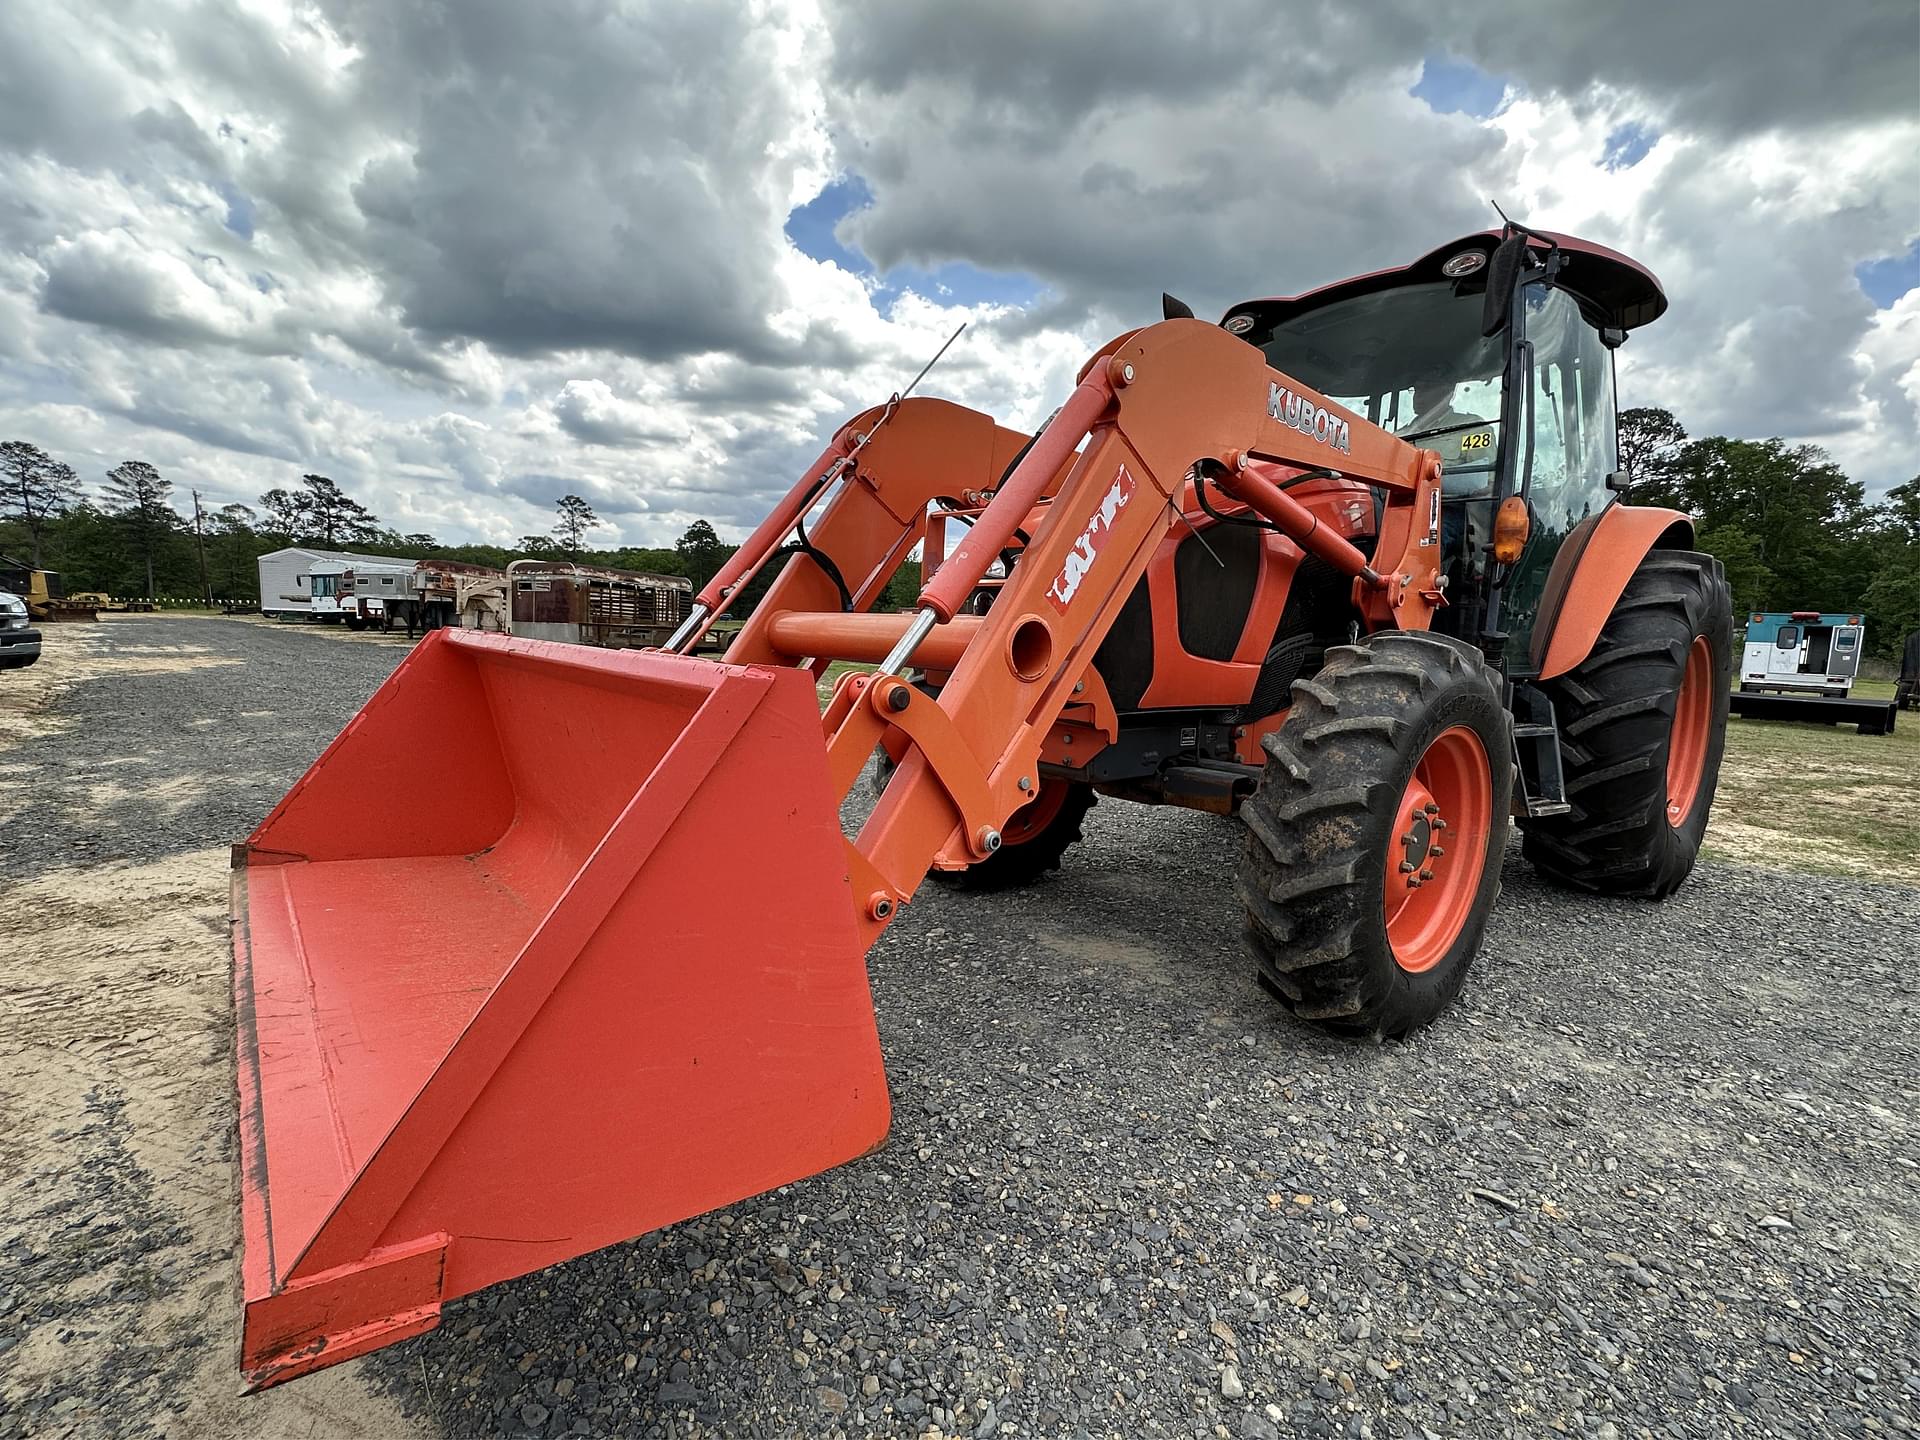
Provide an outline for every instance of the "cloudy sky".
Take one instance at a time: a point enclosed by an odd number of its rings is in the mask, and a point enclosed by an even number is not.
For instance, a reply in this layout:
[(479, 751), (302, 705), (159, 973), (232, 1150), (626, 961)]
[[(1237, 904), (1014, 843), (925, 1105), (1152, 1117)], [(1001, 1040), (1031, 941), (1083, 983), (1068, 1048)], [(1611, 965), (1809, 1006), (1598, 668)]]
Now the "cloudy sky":
[(1489, 196), (1520, 217), (1625, 249), (1661, 275), (1673, 309), (1622, 351), (1623, 403), (1668, 405), (1693, 432), (1815, 440), (1875, 490), (1920, 472), (1920, 7), (1911, 0), (1707, 0), (1664, 6), (1567, 0), (1212, 0), (650, 3), (646, 0), (5, 0), (0, 5), (0, 437), (32, 439), (94, 479), (119, 459), (144, 458), (218, 505), (321, 470), (402, 530), (498, 542), (548, 527), (559, 494), (586, 494), (624, 544), (666, 543), (701, 515), (737, 538), (846, 416), (898, 388), (963, 318), (971, 327), (926, 388), (1028, 425), (1059, 403), (1086, 352), (1117, 330), (1156, 318), (1162, 287), (1215, 316), (1237, 298), (1293, 291), (1413, 257), (1490, 221)]

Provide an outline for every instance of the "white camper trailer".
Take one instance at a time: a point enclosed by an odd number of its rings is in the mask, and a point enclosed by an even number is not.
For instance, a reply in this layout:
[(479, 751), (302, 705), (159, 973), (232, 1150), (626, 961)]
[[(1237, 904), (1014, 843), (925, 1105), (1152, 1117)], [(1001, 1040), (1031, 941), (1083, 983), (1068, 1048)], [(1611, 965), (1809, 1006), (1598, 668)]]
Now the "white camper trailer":
[[(261, 613), (268, 616), (305, 616), (317, 614), (338, 617), (338, 576), (347, 568), (361, 565), (398, 566), (410, 572), (414, 564), (410, 560), (320, 549), (303, 546), (292, 546), (264, 554), (258, 560)], [(321, 587), (323, 604), (316, 607), (312, 572), (316, 566), (325, 566)]]

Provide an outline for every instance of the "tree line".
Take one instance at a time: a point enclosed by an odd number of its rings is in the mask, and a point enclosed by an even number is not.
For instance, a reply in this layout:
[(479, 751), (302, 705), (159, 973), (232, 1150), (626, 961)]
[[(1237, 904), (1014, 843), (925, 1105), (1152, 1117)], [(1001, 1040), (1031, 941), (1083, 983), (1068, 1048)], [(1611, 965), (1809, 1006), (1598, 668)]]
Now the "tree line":
[(1625, 410), (1620, 417), (1620, 465), (1634, 480), (1627, 498), (1638, 504), (1670, 506), (1695, 517), (1699, 548), (1721, 560), (1727, 571), (1737, 617), (1752, 613), (1809, 610), (1863, 614), (1869, 647), (1877, 654), (1897, 655), (1905, 636), (1920, 627), (1920, 474), (1893, 489), (1877, 504), (1818, 446), (1691, 436), (1669, 411), (1651, 407)]
[[(512, 545), (444, 545), (428, 533), (395, 531), (327, 475), (304, 474), (297, 484), (269, 489), (254, 507), (236, 502), (208, 509), (191, 489), (182, 505), (171, 482), (147, 461), (127, 461), (111, 468), (92, 494), (73, 468), (25, 440), (0, 442), (0, 554), (60, 573), (67, 593), (101, 592), (122, 596), (200, 596), (213, 602), (259, 602), (258, 557), (291, 544), (415, 559), (431, 557), (502, 568), (517, 558), (564, 559), (601, 567), (689, 577), (697, 590), (735, 553), (706, 519), (694, 520), (670, 548), (591, 548), (592, 532), (606, 527), (587, 500), (572, 493), (561, 498), (549, 533), (523, 535)], [(733, 610), (746, 613), (774, 576), (769, 566)]]
[[(733, 553), (707, 520), (695, 520), (670, 548), (591, 548), (588, 541), (604, 524), (582, 496), (563, 496), (549, 532), (521, 536), (514, 546), (442, 545), (430, 534), (395, 531), (329, 477), (313, 473), (260, 495), (258, 507), (232, 503), (208, 510), (190, 490), (191, 514), (182, 514), (171, 483), (150, 463), (131, 459), (109, 469), (92, 495), (72, 468), (25, 440), (0, 443), (0, 552), (61, 573), (68, 590), (147, 596), (199, 594), (215, 600), (258, 601), (257, 557), (290, 544), (355, 550), (416, 559), (431, 556), (502, 568), (516, 558), (566, 558), (597, 566), (686, 576), (702, 586)], [(1621, 464), (1634, 479), (1629, 500), (1685, 510), (1697, 519), (1700, 546), (1726, 565), (1737, 613), (1807, 609), (1865, 614), (1870, 647), (1879, 654), (1897, 653), (1903, 636), (1920, 627), (1920, 475), (1895, 488), (1876, 504), (1817, 446), (1693, 436), (1665, 409), (1637, 408), (1620, 415)], [(881, 604), (910, 607), (918, 568), (905, 566)], [(744, 615), (773, 576), (770, 565), (733, 611)]]

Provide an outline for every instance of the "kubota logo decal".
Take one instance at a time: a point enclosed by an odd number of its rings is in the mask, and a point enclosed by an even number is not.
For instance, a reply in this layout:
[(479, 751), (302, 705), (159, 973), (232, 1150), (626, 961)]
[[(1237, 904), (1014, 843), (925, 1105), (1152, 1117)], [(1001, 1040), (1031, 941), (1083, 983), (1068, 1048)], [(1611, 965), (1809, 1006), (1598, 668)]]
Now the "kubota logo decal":
[(1093, 565), (1112, 530), (1115, 518), (1131, 499), (1135, 490), (1135, 481), (1123, 464), (1066, 558), (1063, 568), (1047, 591), (1048, 597), (1060, 612), (1066, 613), (1083, 580)]
[(1326, 409), (1315, 405), (1290, 390), (1270, 382), (1269, 405), (1270, 417), (1340, 451), (1350, 453), (1350, 424)]

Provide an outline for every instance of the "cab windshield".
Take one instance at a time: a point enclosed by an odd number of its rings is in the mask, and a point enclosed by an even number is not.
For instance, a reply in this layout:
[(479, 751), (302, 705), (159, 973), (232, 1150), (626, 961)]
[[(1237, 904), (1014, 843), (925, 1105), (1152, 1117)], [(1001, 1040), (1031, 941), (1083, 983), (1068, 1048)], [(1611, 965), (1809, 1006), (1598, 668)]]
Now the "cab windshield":
[(1271, 367), (1318, 390), (1392, 434), (1438, 452), (1443, 461), (1444, 493), (1451, 498), (1490, 495), (1496, 467), (1504, 358), (1502, 338), (1481, 336), (1482, 295), (1457, 293), (1453, 282), (1441, 281), (1392, 289), (1330, 304), (1280, 322), (1264, 339), (1251, 334)]

